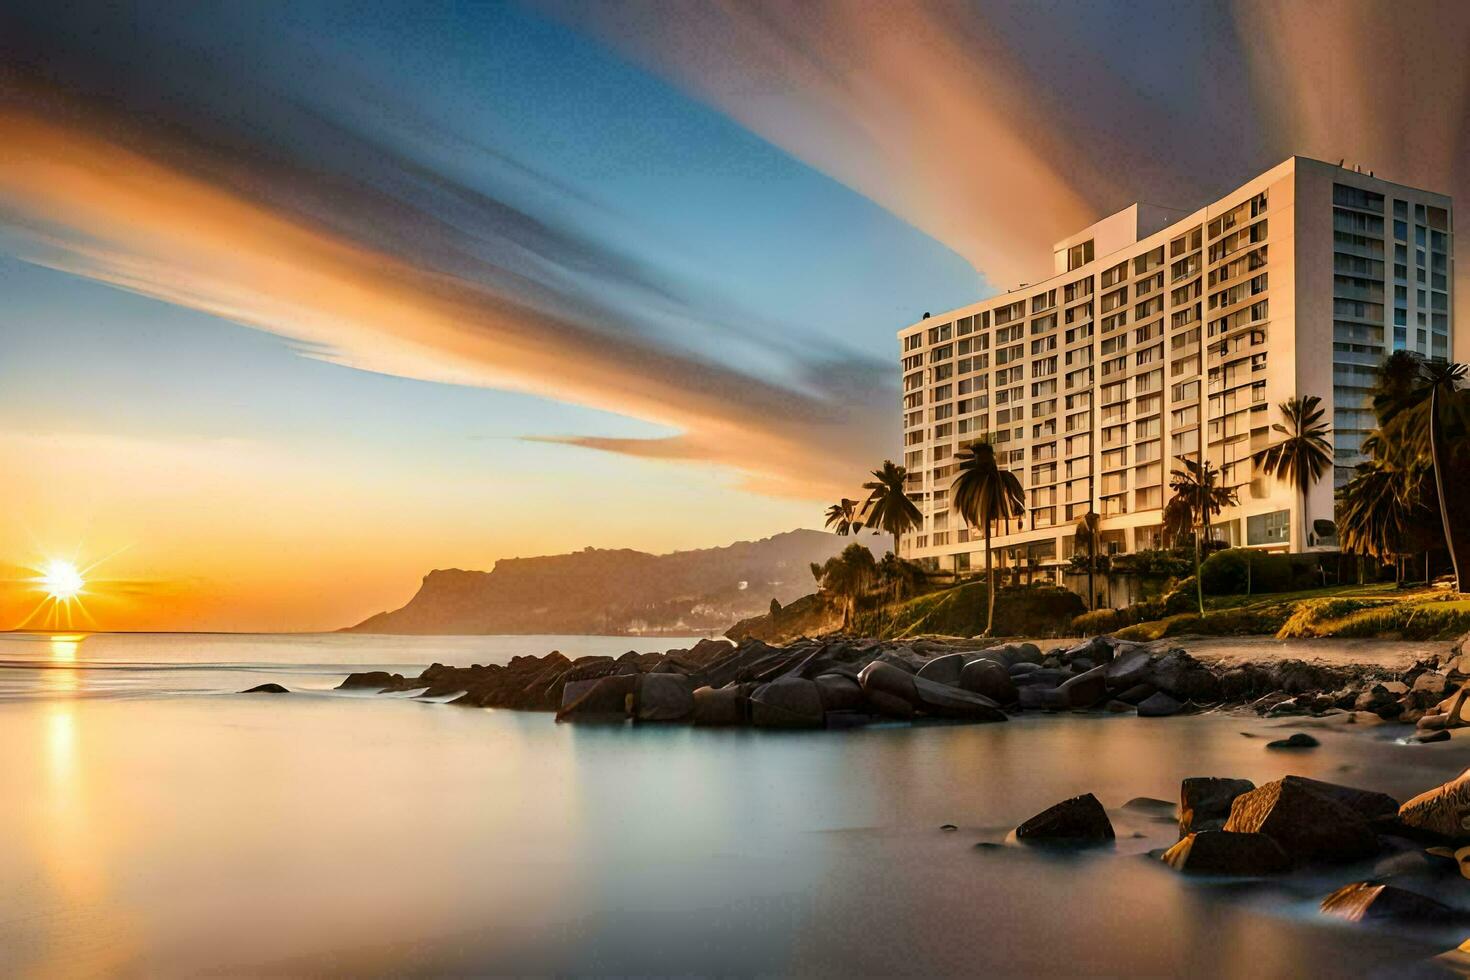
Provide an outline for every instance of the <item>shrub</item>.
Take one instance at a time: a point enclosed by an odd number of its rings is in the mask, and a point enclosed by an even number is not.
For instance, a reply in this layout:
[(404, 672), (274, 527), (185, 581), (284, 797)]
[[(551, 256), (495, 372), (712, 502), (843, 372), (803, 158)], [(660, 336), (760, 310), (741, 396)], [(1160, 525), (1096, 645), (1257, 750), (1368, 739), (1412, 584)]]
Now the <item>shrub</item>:
[(1268, 554), (1246, 549), (1227, 549), (1212, 554), (1201, 565), (1201, 579), (1206, 593), (1212, 595), (1244, 594), (1248, 591), (1263, 594), (1309, 589), (1319, 584), (1317, 556), (1308, 555), (1290, 555)]
[(1111, 633), (1129, 624), (1122, 611), (1107, 608), (1086, 612), (1073, 618), (1070, 631), (1081, 636), (1093, 636)]
[(1192, 612), (1197, 613), (1198, 607), (1195, 582), (1195, 578), (1191, 575), (1181, 581), (1168, 593), (1163, 598), (1163, 603), (1162, 615), (1170, 615)]
[[(854, 632), (870, 635), (906, 636), (926, 633), (967, 636), (979, 634), (985, 627), (987, 593), (984, 582), (970, 582), (895, 604), (879, 605), (876, 609), (860, 611), (854, 622)], [(1081, 598), (1065, 588), (1036, 584), (1028, 586), (1003, 587), (997, 590), (993, 631), (994, 635), (1044, 637), (1066, 635), (1074, 617), (1086, 609)]]

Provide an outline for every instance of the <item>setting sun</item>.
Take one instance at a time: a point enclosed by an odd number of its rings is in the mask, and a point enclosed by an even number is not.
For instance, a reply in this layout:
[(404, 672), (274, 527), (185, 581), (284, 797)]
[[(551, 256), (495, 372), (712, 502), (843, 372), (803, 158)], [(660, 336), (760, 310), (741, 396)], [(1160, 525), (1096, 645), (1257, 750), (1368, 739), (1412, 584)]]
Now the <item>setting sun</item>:
[(41, 588), (51, 597), (58, 600), (69, 600), (82, 591), (85, 583), (81, 573), (74, 564), (61, 560), (53, 560), (46, 565), (40, 581)]

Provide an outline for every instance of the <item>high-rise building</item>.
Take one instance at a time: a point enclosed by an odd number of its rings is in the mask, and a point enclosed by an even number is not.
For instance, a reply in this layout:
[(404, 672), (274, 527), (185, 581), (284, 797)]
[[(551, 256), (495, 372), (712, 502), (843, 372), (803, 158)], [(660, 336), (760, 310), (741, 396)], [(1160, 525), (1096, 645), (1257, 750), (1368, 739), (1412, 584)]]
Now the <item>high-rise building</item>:
[[(1100, 514), (1103, 551), (1126, 552), (1159, 547), (1171, 472), (1183, 458), (1206, 458), (1240, 500), (1219, 515), (1214, 533), (1232, 545), (1293, 552), (1335, 546), (1333, 494), (1359, 460), (1360, 441), (1375, 425), (1367, 396), (1382, 358), (1398, 349), (1446, 359), (1453, 348), (1453, 229), (1450, 197), (1295, 156), (1194, 213), (1135, 203), (1056, 244), (1052, 277), (907, 326), (900, 331), (904, 449), (910, 495), (925, 515), (922, 526), (901, 540), (901, 553), (939, 569), (962, 571), (980, 564), (980, 537), (949, 506), (957, 450), (989, 432), (1001, 464), (1018, 475), (1026, 492), (1025, 516), (992, 532), (992, 551), (1005, 566), (1057, 567), (1071, 556), (1075, 523), (1090, 510)], [(1306, 495), (1257, 471), (1251, 454), (1276, 439), (1277, 404), (1294, 395), (1319, 395), (1333, 428), (1335, 469)]]

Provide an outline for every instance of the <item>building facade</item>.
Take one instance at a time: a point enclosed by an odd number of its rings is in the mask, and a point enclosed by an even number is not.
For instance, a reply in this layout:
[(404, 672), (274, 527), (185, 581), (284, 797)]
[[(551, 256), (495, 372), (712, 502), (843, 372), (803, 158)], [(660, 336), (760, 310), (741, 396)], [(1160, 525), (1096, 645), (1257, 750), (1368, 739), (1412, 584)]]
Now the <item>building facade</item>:
[[(981, 534), (949, 509), (956, 451), (989, 432), (1002, 466), (1018, 475), (1026, 492), (1026, 516), (992, 531), (992, 553), (1001, 566), (1058, 569), (1072, 556), (1075, 523), (1090, 510), (1101, 515), (1103, 551), (1114, 553), (1158, 548), (1170, 475), (1182, 458), (1205, 458), (1237, 492), (1239, 503), (1220, 514), (1215, 534), (1232, 545), (1291, 552), (1333, 546), (1333, 488), (1349, 478), (1364, 436), (1375, 426), (1368, 395), (1383, 356), (1401, 348), (1444, 359), (1453, 351), (1453, 236), (1450, 198), (1306, 158), (1293, 157), (1194, 213), (1135, 203), (1055, 245), (1051, 278), (909, 325), (900, 331), (904, 455), (910, 495), (924, 514), (923, 525), (901, 540), (901, 553), (934, 568), (961, 572), (982, 566)], [(1318, 395), (1333, 425), (1335, 469), (1306, 495), (1257, 472), (1250, 456), (1272, 441), (1278, 403), (1294, 395)]]

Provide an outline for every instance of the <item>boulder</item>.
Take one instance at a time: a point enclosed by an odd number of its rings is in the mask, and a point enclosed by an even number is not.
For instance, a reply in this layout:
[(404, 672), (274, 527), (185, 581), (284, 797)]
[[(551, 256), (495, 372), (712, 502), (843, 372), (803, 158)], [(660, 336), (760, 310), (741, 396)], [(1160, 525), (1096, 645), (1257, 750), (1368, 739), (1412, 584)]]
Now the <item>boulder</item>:
[(1286, 871), (1290, 864), (1287, 854), (1273, 838), (1261, 833), (1239, 833), (1220, 830), (1207, 830), (1189, 834), (1165, 852), (1162, 860), (1175, 870), (1192, 873), (1255, 876), (1275, 874)]
[(363, 689), (384, 690), (395, 687), (404, 680), (402, 676), (384, 671), (351, 672), (336, 689), (340, 690)]
[(689, 676), (678, 672), (651, 672), (638, 676), (637, 695), (635, 700), (634, 717), (639, 722), (669, 722), (687, 720), (694, 712), (693, 683)]
[(283, 694), (290, 693), (288, 689), (281, 685), (276, 683), (264, 683), (238, 693), (249, 694), (259, 693), (274, 694)]
[(1018, 687), (1031, 686), (1055, 687), (1072, 676), (1070, 671), (1056, 667), (1042, 667), (1037, 669), (1014, 677), (1014, 681)]
[(866, 702), (861, 686), (856, 679), (845, 674), (831, 673), (822, 673), (815, 678), (821, 700), (825, 711), (850, 711), (862, 708)]
[(1058, 689), (1042, 685), (1028, 685), (1018, 688), (1018, 703), (1021, 708), (1031, 710), (1061, 710), (1067, 706), (1063, 696)]
[(1371, 882), (1357, 882), (1341, 887), (1321, 902), (1321, 913), (1351, 922), (1392, 923), (1414, 926), (1457, 924), (1465, 920), (1465, 914), (1424, 895), (1391, 885)]
[(880, 691), (865, 691), (865, 697), (869, 705), (880, 714), (887, 717), (903, 720), (912, 719), (915, 715), (915, 709), (912, 703), (899, 697)]
[(1139, 702), (1137, 706), (1138, 717), (1167, 717), (1178, 713), (1184, 706), (1174, 698), (1160, 690), (1156, 692)]
[(1277, 841), (1295, 862), (1303, 863), (1358, 860), (1376, 853), (1378, 846), (1377, 836), (1366, 821), (1354, 810), (1332, 798), (1313, 791), (1298, 781), (1277, 780), (1240, 795), (1234, 799), (1224, 830), (1240, 833), (1265, 833)]
[[(556, 714), (556, 721), (606, 721), (621, 720), (626, 717), (635, 695), (636, 687), (640, 675), (633, 673), (623, 673), (604, 677), (590, 682), (590, 687), (563, 704)], [(573, 685), (568, 684), (566, 690), (570, 695)]]
[(1393, 819), (1399, 811), (1398, 801), (1386, 794), (1289, 774), (1284, 781), (1307, 789), (1320, 795), (1328, 797), (1348, 807), (1364, 819), (1369, 821)]
[(1007, 668), (1009, 674), (1014, 678), (1018, 678), (1037, 670), (1041, 669), (1040, 664), (1032, 662), (1017, 662), (1019, 663), (1010, 664)]
[(865, 696), (871, 700), (874, 694), (879, 693), (902, 701), (913, 707), (917, 702), (918, 698), (915, 685), (916, 677), (895, 665), (879, 659), (870, 663), (859, 672), (858, 679)]
[(733, 684), (722, 688), (700, 687), (693, 692), (693, 721), (695, 725), (712, 727), (742, 725), (748, 720), (748, 706), (746, 694), (739, 685)]
[(1017, 687), (1006, 668), (998, 662), (988, 659), (977, 659), (966, 664), (960, 675), (959, 686), (964, 689), (984, 696), (1002, 705), (1014, 703), (1018, 698)]
[(1446, 694), (1449, 681), (1445, 674), (1433, 672), (1425, 672), (1416, 679), (1412, 687), (1412, 691), (1427, 694), (1438, 700), (1443, 698)]
[(921, 677), (913, 677), (913, 682), (916, 699), (915, 708), (931, 716), (979, 722), (993, 722), (1004, 721), (1008, 718), (996, 702), (982, 695), (959, 688), (937, 683)]
[(1406, 827), (1450, 841), (1470, 841), (1470, 768), (1456, 778), (1407, 801), (1398, 810), (1399, 821)]
[(1107, 699), (1108, 693), (1105, 666), (1099, 666), (1065, 680), (1057, 687), (1056, 692), (1065, 706), (1072, 709), (1089, 708)]
[(825, 713), (819, 688), (814, 681), (794, 676), (782, 676), (755, 689), (750, 696), (751, 722), (758, 727), (793, 728), (819, 728), (825, 725)]
[(1113, 648), (1105, 637), (1097, 636), (1066, 650), (1065, 656), (1069, 659), (1085, 658), (1093, 664), (1098, 665), (1111, 662), (1115, 656)]
[(951, 653), (931, 659), (918, 671), (917, 676), (926, 680), (947, 685), (956, 685), (960, 682), (961, 673), (965, 665), (965, 656), (960, 653)]
[(1222, 829), (1229, 816), (1232, 804), (1237, 797), (1256, 788), (1254, 783), (1248, 779), (1213, 777), (1187, 777), (1180, 784), (1179, 822), (1181, 838), (1192, 832)]
[(1117, 699), (1129, 704), (1137, 705), (1157, 693), (1157, 689), (1148, 683), (1140, 683), (1125, 689), (1116, 694)]
[(1150, 674), (1152, 659), (1146, 651), (1135, 649), (1119, 655), (1108, 664), (1107, 673), (1108, 685), (1115, 690), (1124, 690), (1146, 681)]
[(1153, 662), (1148, 674), (1150, 681), (1160, 690), (1181, 701), (1211, 702), (1218, 699), (1219, 689), (1218, 681), (1210, 670), (1183, 650), (1175, 647)]
[(1271, 741), (1266, 744), (1266, 749), (1298, 749), (1319, 747), (1320, 743), (1317, 739), (1305, 733), (1297, 732), (1285, 738)]
[(1114, 830), (1102, 805), (1093, 794), (1087, 793), (1061, 802), (1028, 819), (1014, 830), (1016, 840), (1025, 843), (1101, 844), (1115, 840)]

